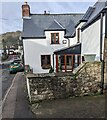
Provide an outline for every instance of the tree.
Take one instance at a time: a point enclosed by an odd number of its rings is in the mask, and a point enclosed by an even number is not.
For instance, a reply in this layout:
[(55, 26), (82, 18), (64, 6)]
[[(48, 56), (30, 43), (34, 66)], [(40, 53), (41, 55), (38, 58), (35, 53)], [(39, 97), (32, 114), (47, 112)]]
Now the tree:
[(3, 50), (5, 55), (7, 54), (6, 49), (6, 43), (4, 39), (2, 39)]

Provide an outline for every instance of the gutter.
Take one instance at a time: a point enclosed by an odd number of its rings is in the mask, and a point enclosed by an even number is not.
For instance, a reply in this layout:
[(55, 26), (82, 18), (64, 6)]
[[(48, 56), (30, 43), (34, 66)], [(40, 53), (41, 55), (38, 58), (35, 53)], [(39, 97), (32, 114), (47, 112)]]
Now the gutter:
[(93, 18), (93, 19), (88, 22), (87, 22), (82, 26), (81, 30), (83, 31), (87, 28), (98, 20), (100, 19), (100, 14), (98, 14), (98, 15)]
[(22, 37), (22, 39), (45, 39), (46, 37), (47, 36), (44, 36), (40, 37)]
[(99, 13), (100, 14), (98, 14), (89, 21), (89, 23), (86, 22), (86, 25), (85, 23), (81, 29), (83, 31), (88, 27), (94, 23), (102, 17), (100, 17), (101, 13), (104, 13), (105, 11), (106, 9), (107, 11), (107, 7), (103, 8)]

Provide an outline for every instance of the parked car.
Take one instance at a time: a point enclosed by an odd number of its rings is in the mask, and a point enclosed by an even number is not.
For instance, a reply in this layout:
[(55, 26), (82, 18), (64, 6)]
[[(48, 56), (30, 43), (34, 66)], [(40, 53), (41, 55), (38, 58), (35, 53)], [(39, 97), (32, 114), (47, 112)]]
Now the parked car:
[(19, 59), (15, 60), (10, 64), (9, 70), (10, 74), (12, 73), (16, 73), (19, 72), (24, 71), (24, 66), (21, 60)]

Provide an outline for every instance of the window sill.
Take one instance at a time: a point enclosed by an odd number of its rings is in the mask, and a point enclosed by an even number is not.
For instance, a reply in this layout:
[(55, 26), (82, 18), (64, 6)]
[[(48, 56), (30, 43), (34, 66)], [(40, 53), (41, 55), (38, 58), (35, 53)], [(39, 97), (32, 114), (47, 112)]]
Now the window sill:
[(49, 43), (52, 45), (59, 45), (61, 43)]
[(50, 69), (51, 66), (49, 65), (45, 66), (41, 66), (43, 70), (44, 69)]

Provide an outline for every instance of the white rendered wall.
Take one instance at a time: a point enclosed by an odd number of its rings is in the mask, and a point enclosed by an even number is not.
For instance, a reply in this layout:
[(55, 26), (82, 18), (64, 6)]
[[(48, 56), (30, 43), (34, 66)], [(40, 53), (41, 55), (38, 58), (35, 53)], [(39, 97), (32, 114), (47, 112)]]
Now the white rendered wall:
[[(74, 38), (70, 38), (70, 45), (78, 44), (77, 43), (77, 33), (78, 35), (77, 30), (79, 27), (81, 29), (82, 25), (86, 22), (81, 22), (76, 28), (76, 34)], [(80, 31), (80, 44), (81, 42), (81, 30)]]
[[(81, 51), (82, 56), (85, 54), (96, 54), (96, 56), (95, 60), (98, 61), (100, 60), (100, 19), (98, 20), (90, 26), (83, 31), (82, 34), (81, 38), (82, 46), (82, 53)], [(103, 51), (104, 49), (104, 44), (105, 30), (105, 17), (103, 17)]]
[[(24, 51), (25, 66), (26, 65), (30, 65), (31, 68), (33, 68), (33, 72), (36, 73), (48, 73), (49, 71), (49, 69), (42, 69), (41, 64), (41, 55), (51, 55), (51, 64), (53, 67), (53, 52), (56, 50), (66, 47), (68, 47), (68, 40), (63, 37), (64, 35), (64, 31), (46, 31), (45, 33), (46, 39), (23, 39)], [(59, 44), (51, 44), (51, 33), (59, 33)], [(62, 43), (63, 40), (67, 40), (67, 43), (65, 44)], [(56, 66), (55, 63), (54, 66)]]

